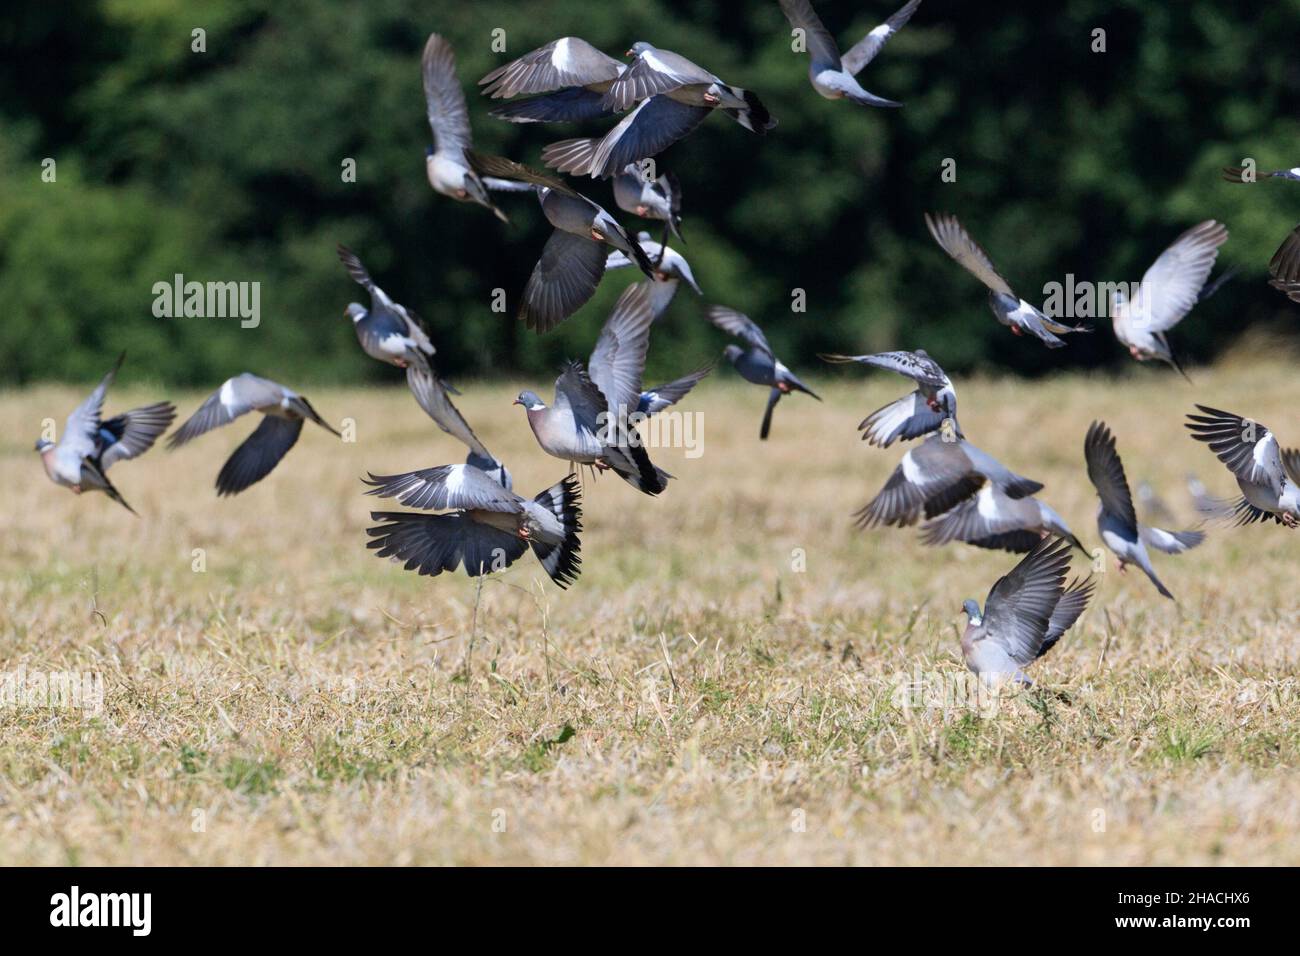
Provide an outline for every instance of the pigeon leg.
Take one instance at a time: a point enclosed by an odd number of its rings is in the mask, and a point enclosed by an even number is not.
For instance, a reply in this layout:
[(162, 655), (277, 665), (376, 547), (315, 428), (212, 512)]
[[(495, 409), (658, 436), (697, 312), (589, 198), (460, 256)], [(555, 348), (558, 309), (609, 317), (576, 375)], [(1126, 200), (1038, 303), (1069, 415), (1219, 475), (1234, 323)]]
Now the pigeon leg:
[(1281, 518), (1282, 524), (1289, 529), (1295, 529), (1300, 523), (1295, 516), (1289, 513), (1282, 513)]

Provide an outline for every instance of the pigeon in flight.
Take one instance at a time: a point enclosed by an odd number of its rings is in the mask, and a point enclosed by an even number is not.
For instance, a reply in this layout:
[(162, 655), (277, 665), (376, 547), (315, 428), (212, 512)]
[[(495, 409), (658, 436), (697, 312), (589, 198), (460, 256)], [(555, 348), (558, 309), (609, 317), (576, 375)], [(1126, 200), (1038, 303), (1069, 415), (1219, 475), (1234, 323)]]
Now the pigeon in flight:
[(513, 123), (576, 122), (600, 117), (612, 112), (601, 103), (610, 86), (626, 68), (620, 61), (608, 56), (581, 38), (570, 36), (558, 39), (493, 70), (478, 81), (483, 94), (498, 99), (528, 96), (495, 108), (488, 114)]
[(989, 306), (998, 321), (1017, 335), (1030, 334), (1040, 339), (1050, 348), (1059, 348), (1067, 344), (1058, 336), (1070, 333), (1090, 332), (1092, 328), (1085, 326), (1067, 326), (1045, 314), (1027, 301), (1016, 296), (1004, 278), (996, 271), (986, 253), (974, 242), (954, 216), (944, 214), (932, 215), (927, 213), (924, 219), (933, 238), (950, 257), (982, 282), (989, 290)]
[(794, 391), (802, 392), (819, 401), (820, 397), (805, 385), (776, 357), (763, 332), (748, 316), (726, 307), (714, 305), (708, 308), (707, 315), (713, 325), (744, 342), (745, 348), (733, 344), (726, 347), (723, 354), (743, 378), (752, 383), (769, 387), (769, 396), (760, 431), (760, 439), (766, 440), (769, 435), (773, 411), (781, 397)]
[(1269, 264), (1270, 280), (1269, 285), (1281, 292), (1293, 301), (1300, 302), (1300, 226), (1297, 226), (1287, 237), (1271, 259)]
[(555, 405), (548, 407), (533, 391), (521, 391), (514, 403), (523, 406), (537, 442), (546, 453), (575, 465), (588, 464), (600, 470), (612, 469), (631, 485), (652, 496), (665, 491), (670, 475), (653, 465), (636, 430), (634, 414), (643, 402), (641, 380), (653, 317), (645, 284), (633, 283), (621, 295), (604, 326), (586, 368), (579, 362), (570, 362), (555, 383)]
[(986, 598), (984, 610), (971, 598), (963, 602), (963, 610), (967, 617), (967, 625), (960, 642), (966, 666), (987, 686), (996, 687), (1007, 681), (1029, 686), (1032, 682), (1022, 671), (1050, 650), (1083, 613), (1095, 589), (1093, 579), (1077, 580), (1066, 586), (1070, 557), (1070, 544), (1056, 539), (1044, 539), (1007, 574), (997, 581)]
[(304, 421), (309, 419), (339, 437), (340, 433), (322, 419), (304, 397), (275, 382), (244, 372), (224, 382), (168, 440), (168, 449), (173, 449), (214, 428), (222, 426), (251, 411), (261, 412), (264, 418), (249, 437), (231, 454), (217, 477), (216, 486), (220, 496), (237, 494), (268, 475), (298, 440)]
[(747, 129), (760, 135), (777, 125), (755, 93), (726, 85), (722, 80), (682, 56), (640, 40), (627, 52), (633, 61), (611, 85), (602, 100), (602, 107), (612, 111), (632, 110), (603, 137), (568, 139), (548, 145), (541, 154), (546, 165), (571, 175), (610, 178), (630, 165), (658, 154), (693, 131), (714, 109), (719, 109)]
[(914, 352), (896, 351), (856, 356), (820, 353), (819, 358), (831, 363), (858, 363), (895, 372), (917, 382), (916, 390), (873, 412), (857, 426), (868, 444), (887, 449), (896, 439), (909, 440), (938, 431), (948, 423), (956, 437), (963, 437), (956, 418), (956, 394), (951, 382), (937, 362), (922, 348)]
[(816, 13), (809, 0), (780, 0), (780, 7), (793, 28), (804, 31), (810, 56), (809, 78), (815, 91), (826, 99), (846, 99), (863, 106), (898, 107), (903, 104), (870, 93), (861, 87), (855, 77), (880, 51), (888, 40), (906, 24), (920, 4), (920, 0), (910, 0), (887, 20), (873, 29), (846, 53), (841, 55), (837, 44)]
[(1186, 425), (1196, 440), (1205, 442), (1233, 474), (1243, 495), (1230, 505), (1239, 525), (1271, 520), (1293, 529), (1300, 525), (1300, 449), (1282, 450), (1274, 433), (1262, 424), (1236, 414), (1197, 404), (1199, 415), (1189, 413)]
[(1265, 178), (1277, 178), (1295, 181), (1300, 181), (1300, 167), (1268, 171), (1251, 170), (1251, 178), (1246, 177), (1247, 168), (1239, 166), (1223, 167), (1222, 174), (1225, 181), (1236, 183), (1252, 183)]
[(677, 403), (714, 369), (714, 363), (709, 363), (680, 378), (667, 383), (642, 390), (636, 411), (648, 418)]
[(1097, 492), (1099, 500), (1097, 524), (1099, 533), (1106, 547), (1116, 556), (1121, 574), (1130, 562), (1141, 568), (1161, 595), (1172, 600), (1174, 596), (1156, 576), (1147, 550), (1148, 546), (1160, 552), (1172, 555), (1181, 554), (1199, 545), (1205, 538), (1204, 532), (1196, 530), (1172, 532), (1139, 524), (1122, 462), (1117, 451), (1115, 438), (1104, 422), (1094, 421), (1087, 432), (1084, 449), (1088, 475)]
[(681, 219), (681, 188), (676, 176), (669, 172), (654, 178), (649, 175), (645, 164), (629, 164), (613, 180), (613, 191), (616, 203), (620, 209), (640, 217), (665, 222), (665, 227), (662, 245), (666, 245), (670, 234), (683, 241), (680, 231)]
[(106, 421), (102, 420), (102, 407), (106, 394), (125, 358), (123, 352), (87, 399), (68, 416), (62, 438), (55, 443), (42, 438), (34, 443), (47, 475), (55, 484), (70, 488), (77, 494), (87, 491), (102, 491), (132, 513), (137, 514), (109, 480), (106, 473), (115, 462), (141, 456), (171, 424), (177, 412), (171, 402), (161, 402), (124, 412)]
[(964, 439), (957, 439), (945, 434), (933, 434), (906, 453), (879, 493), (854, 515), (858, 527), (864, 529), (880, 525), (904, 527), (914, 526), (923, 513), (926, 519), (933, 519), (977, 494), (987, 481), (993, 484), (1010, 499), (1021, 499), (1041, 491), (1043, 487), (1041, 483), (1013, 473), (991, 456)]
[(390, 298), (373, 280), (357, 255), (340, 243), (337, 247), (338, 257), (352, 279), (370, 294), (370, 309), (356, 302), (348, 303), (344, 315), (352, 320), (357, 337), (366, 354), (382, 362), (404, 369), (429, 361), (436, 351), (416, 314)]
[(470, 151), (467, 155), (471, 164), (478, 173), (529, 184), (535, 189), (544, 215), (554, 228), (524, 290), (518, 318), (539, 333), (550, 330), (576, 311), (592, 297), (606, 268), (606, 245), (626, 253), (647, 276), (654, 276), (654, 267), (642, 249), (606, 210), (560, 181), (502, 157), (488, 156)]
[(1220, 519), (1230, 517), (1234, 511), (1233, 502), (1210, 495), (1204, 483), (1194, 474), (1189, 473), (1185, 479), (1189, 497), (1195, 510), (1204, 517), (1208, 519)]
[(369, 476), (366, 483), (372, 486), (367, 494), (396, 499), (405, 506), (447, 513), (430, 515), (411, 512), (371, 512), (371, 519), (385, 523), (367, 529), (367, 547), (381, 556), (405, 562), (405, 569), (432, 576), (462, 568), (469, 577), (500, 571), (517, 561), (530, 548), (553, 581), (565, 590), (580, 574), (581, 493), (575, 476), (569, 476), (529, 500), (511, 492), (470, 464), (452, 464), (391, 476)]
[(467, 163), (466, 154), (473, 144), (465, 99), (456, 74), (454, 53), (450, 43), (436, 33), (429, 36), (422, 57), (422, 76), (428, 120), (435, 145), (426, 149), (426, 172), (429, 183), (435, 192), (463, 202), (472, 202), (491, 210), (503, 223), (510, 220), (491, 200), (487, 190), (520, 191), (519, 187), (508, 181), (480, 177)]
[(1227, 228), (1214, 220), (1207, 220), (1187, 230), (1159, 256), (1145, 273), (1131, 301), (1118, 292), (1112, 297), (1110, 308), (1115, 335), (1137, 361), (1160, 360), (1188, 378), (1172, 352), (1165, 334), (1187, 315), (1200, 298), (1216, 259), (1219, 247), (1229, 238)]
[(922, 542), (932, 547), (956, 541), (964, 542), (981, 548), (1022, 553), (1033, 550), (1045, 536), (1052, 535), (1066, 539), (1088, 557), (1092, 556), (1070, 529), (1062, 517), (1049, 506), (1031, 495), (1016, 499), (1009, 497), (994, 484), (985, 484), (974, 497), (969, 498), (939, 517), (927, 523), (922, 529)]
[[(653, 265), (653, 274), (650, 279), (651, 291), (651, 305), (656, 321), (663, 315), (674, 297), (679, 282), (684, 282), (698, 295), (702, 295), (702, 291), (695, 279), (689, 263), (680, 253), (670, 247), (652, 240), (649, 233), (643, 231), (637, 234), (637, 243)], [(628, 267), (635, 263), (623, 252), (615, 251), (610, 253), (606, 261), (606, 270)]]

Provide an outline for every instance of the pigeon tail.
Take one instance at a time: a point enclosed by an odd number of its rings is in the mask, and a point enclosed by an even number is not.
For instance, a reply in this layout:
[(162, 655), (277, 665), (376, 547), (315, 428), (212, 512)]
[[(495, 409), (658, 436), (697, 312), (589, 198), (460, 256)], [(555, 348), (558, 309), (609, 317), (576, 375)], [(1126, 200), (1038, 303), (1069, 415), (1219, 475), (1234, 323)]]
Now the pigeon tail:
[(570, 474), (561, 481), (535, 496), (533, 501), (550, 511), (559, 522), (563, 531), (563, 539), (557, 543), (542, 541), (536, 538), (530, 538), (529, 543), (535, 555), (555, 584), (564, 589), (574, 582), (580, 573), (581, 560), (579, 534), (582, 530), (581, 489), (576, 475)]

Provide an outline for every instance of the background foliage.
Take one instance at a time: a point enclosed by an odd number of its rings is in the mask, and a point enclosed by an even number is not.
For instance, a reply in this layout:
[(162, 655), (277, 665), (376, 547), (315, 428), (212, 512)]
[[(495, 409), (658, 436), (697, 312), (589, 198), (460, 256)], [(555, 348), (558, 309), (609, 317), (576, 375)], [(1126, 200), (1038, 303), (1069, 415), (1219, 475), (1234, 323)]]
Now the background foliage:
[[(596, 299), (555, 333), (540, 338), (517, 326), (512, 308), (549, 229), (530, 198), (505, 197), (514, 223), (504, 227), (483, 210), (435, 196), (424, 179), (427, 132), (419, 74), (420, 47), (434, 29), (455, 42), (478, 145), (537, 165), (541, 145), (576, 133), (572, 127), (517, 127), (491, 120), (473, 85), (491, 67), (565, 33), (580, 35), (614, 55), (641, 37), (683, 53), (732, 82), (758, 91), (781, 124), (763, 140), (716, 116), (658, 160), (681, 176), (686, 196), (688, 255), (708, 299), (740, 307), (765, 324), (778, 350), (795, 368), (815, 366), (814, 351), (926, 346), (956, 372), (980, 366), (1027, 373), (1128, 361), (1106, 326), (1055, 354), (1011, 337), (991, 320), (981, 288), (933, 246), (921, 218), (926, 209), (955, 211), (1027, 299), (1063, 277), (1134, 280), (1174, 235), (1201, 218), (1222, 218), (1232, 235), (1219, 260), (1243, 271), (1177, 331), (1177, 343), (1195, 358), (1209, 359), (1251, 324), (1275, 325), (1295, 335), (1297, 308), (1265, 285), (1267, 259), (1300, 217), (1300, 185), (1273, 181), (1247, 188), (1220, 182), (1217, 168), (1252, 155), (1263, 168), (1300, 164), (1300, 59), (1295, 56), (1300, 0), (1240, 7), (1215, 0), (1026, 0), (990, 5), (929, 0), (862, 78), (871, 91), (906, 102), (902, 111), (864, 110), (815, 96), (776, 2), (583, 2), (555, 0), (320, 3), (253, 0), (79, 0), (7, 3), (0, 34), (0, 382), (97, 377), (114, 351), (129, 349), (131, 371), (202, 386), (246, 368), (294, 382), (387, 380), (397, 375), (359, 352), (342, 309), (359, 295), (332, 251), (339, 240), (358, 250), (384, 288), (426, 317), (448, 374), (548, 373), (565, 357), (585, 355), (627, 272), (604, 282)], [(230, 319), (154, 319), (151, 285), (180, 271), (188, 279), (261, 281), (262, 326), (253, 331)], [(655, 338), (650, 373), (677, 372), (716, 352), (724, 339), (701, 320), (703, 302), (683, 290)], [(847, 46), (900, 4), (822, 1), (816, 4), (831, 31)], [(489, 311), (493, 288), (508, 290), (510, 315)], [(808, 312), (790, 313), (790, 289), (807, 289)], [(613, 210), (607, 183), (578, 186)], [(507, 29), (508, 53), (490, 51), (492, 28)], [(42, 158), (57, 159), (57, 183), (40, 182)], [(357, 159), (358, 182), (340, 181), (342, 158)], [(189, 51), (194, 27), (207, 30), (207, 53)], [(1106, 29), (1107, 53), (1090, 52), (1092, 29)], [(944, 158), (957, 160), (957, 183), (939, 181)]]

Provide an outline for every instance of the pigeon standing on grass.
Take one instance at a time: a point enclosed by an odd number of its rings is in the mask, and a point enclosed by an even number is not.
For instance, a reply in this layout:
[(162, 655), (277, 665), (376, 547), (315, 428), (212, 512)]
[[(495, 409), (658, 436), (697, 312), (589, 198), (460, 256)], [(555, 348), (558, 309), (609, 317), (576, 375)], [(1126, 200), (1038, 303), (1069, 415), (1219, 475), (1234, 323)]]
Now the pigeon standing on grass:
[(513, 493), (469, 464), (451, 464), (393, 476), (369, 476), (365, 482), (373, 487), (366, 494), (396, 498), (405, 506), (449, 513), (432, 515), (409, 512), (371, 512), (371, 519), (385, 523), (367, 529), (367, 547), (381, 556), (404, 562), (405, 569), (432, 577), (461, 567), (469, 577), (505, 570), (531, 548), (551, 579), (562, 589), (573, 583), (580, 573), (581, 492), (575, 477), (571, 475), (529, 500)]
[(987, 686), (996, 687), (1010, 680), (1025, 686), (1033, 683), (1022, 670), (1048, 652), (1083, 613), (1096, 586), (1092, 579), (1076, 580), (1066, 587), (1070, 556), (1070, 544), (1056, 539), (1044, 539), (1007, 574), (997, 581), (987, 596), (983, 612), (972, 598), (962, 604), (968, 623), (960, 641), (965, 664)]
[(1085, 458), (1089, 477), (1097, 492), (1099, 500), (1097, 516), (1098, 530), (1104, 544), (1117, 558), (1119, 571), (1123, 573), (1130, 562), (1141, 568), (1161, 595), (1172, 600), (1174, 596), (1156, 576), (1147, 550), (1148, 546), (1166, 554), (1174, 555), (1181, 554), (1199, 545), (1205, 539), (1205, 533), (1197, 530), (1172, 532), (1139, 524), (1122, 462), (1118, 454), (1114, 437), (1104, 422), (1094, 421), (1085, 437)]
[(708, 309), (708, 318), (713, 325), (742, 340), (746, 347), (728, 345), (724, 351), (724, 356), (744, 379), (752, 383), (770, 387), (769, 396), (760, 431), (760, 439), (765, 440), (769, 437), (773, 410), (781, 397), (794, 391), (802, 392), (819, 401), (820, 397), (805, 385), (776, 357), (763, 332), (748, 316), (726, 307), (714, 305)]
[(467, 155), (473, 168), (482, 174), (524, 183), (535, 189), (544, 215), (554, 228), (524, 290), (518, 318), (539, 333), (550, 330), (572, 314), (592, 297), (606, 269), (606, 245), (626, 253), (647, 276), (654, 276), (654, 268), (639, 244), (635, 243), (607, 211), (558, 180), (501, 157), (481, 155), (471, 151)]
[(1236, 414), (1197, 404), (1196, 408), (1201, 414), (1189, 414), (1185, 424), (1196, 440), (1205, 442), (1233, 474), (1242, 493), (1240, 498), (1228, 504), (1239, 525), (1272, 520), (1292, 529), (1300, 526), (1300, 449), (1283, 450), (1273, 432), (1262, 424)]
[(341, 439), (340, 433), (322, 419), (306, 399), (282, 385), (249, 373), (243, 373), (224, 382), (168, 440), (168, 449), (174, 449), (210, 430), (230, 423), (240, 416), (252, 411), (262, 412), (263, 420), (249, 437), (231, 454), (217, 477), (216, 486), (220, 496), (237, 494), (268, 475), (296, 443), (305, 420), (309, 419)]
[(1067, 326), (1047, 315), (1014, 293), (1006, 281), (995, 269), (986, 253), (973, 240), (954, 216), (943, 214), (933, 215), (926, 213), (925, 220), (932, 237), (949, 256), (983, 283), (989, 290), (989, 306), (998, 321), (1017, 335), (1031, 334), (1044, 342), (1048, 348), (1059, 348), (1067, 344), (1058, 336), (1070, 333), (1090, 332), (1092, 328), (1085, 326)]
[(860, 423), (861, 438), (871, 444), (886, 449), (897, 439), (910, 440), (938, 431), (948, 422), (953, 434), (960, 439), (962, 434), (956, 418), (956, 396), (951, 381), (936, 361), (922, 348), (914, 352), (896, 351), (856, 356), (833, 354), (819, 354), (820, 358), (830, 363), (858, 363), (895, 372), (917, 383), (916, 390), (876, 410)]
[(53, 483), (69, 488), (78, 495), (85, 491), (102, 491), (132, 513), (137, 514), (107, 478), (107, 471), (115, 462), (141, 456), (171, 424), (177, 412), (171, 402), (161, 402), (128, 411), (105, 421), (101, 418), (104, 398), (126, 356), (123, 352), (87, 399), (68, 416), (62, 438), (55, 443), (41, 438), (35, 444), (47, 475)]
[(1199, 299), (1216, 260), (1219, 248), (1228, 238), (1227, 228), (1213, 220), (1207, 220), (1187, 230), (1159, 256), (1143, 276), (1131, 300), (1117, 293), (1110, 304), (1113, 327), (1117, 338), (1138, 362), (1158, 359), (1188, 378), (1172, 352), (1165, 334), (1187, 315)]
[(612, 470), (643, 493), (657, 495), (666, 489), (670, 475), (653, 465), (636, 429), (633, 417), (642, 402), (641, 380), (652, 319), (646, 286), (636, 282), (624, 291), (607, 320), (587, 366), (571, 361), (556, 381), (554, 406), (547, 406), (533, 391), (521, 391), (514, 403), (523, 406), (538, 444), (546, 453), (575, 465), (588, 464), (600, 470)]
[(888, 40), (906, 24), (920, 4), (920, 0), (910, 0), (883, 23), (873, 29), (846, 53), (841, 55), (838, 46), (808, 0), (780, 0), (780, 7), (793, 28), (804, 31), (810, 57), (809, 78), (815, 91), (826, 99), (847, 99), (862, 106), (898, 107), (903, 104), (874, 95), (862, 88), (855, 76), (875, 58)]

